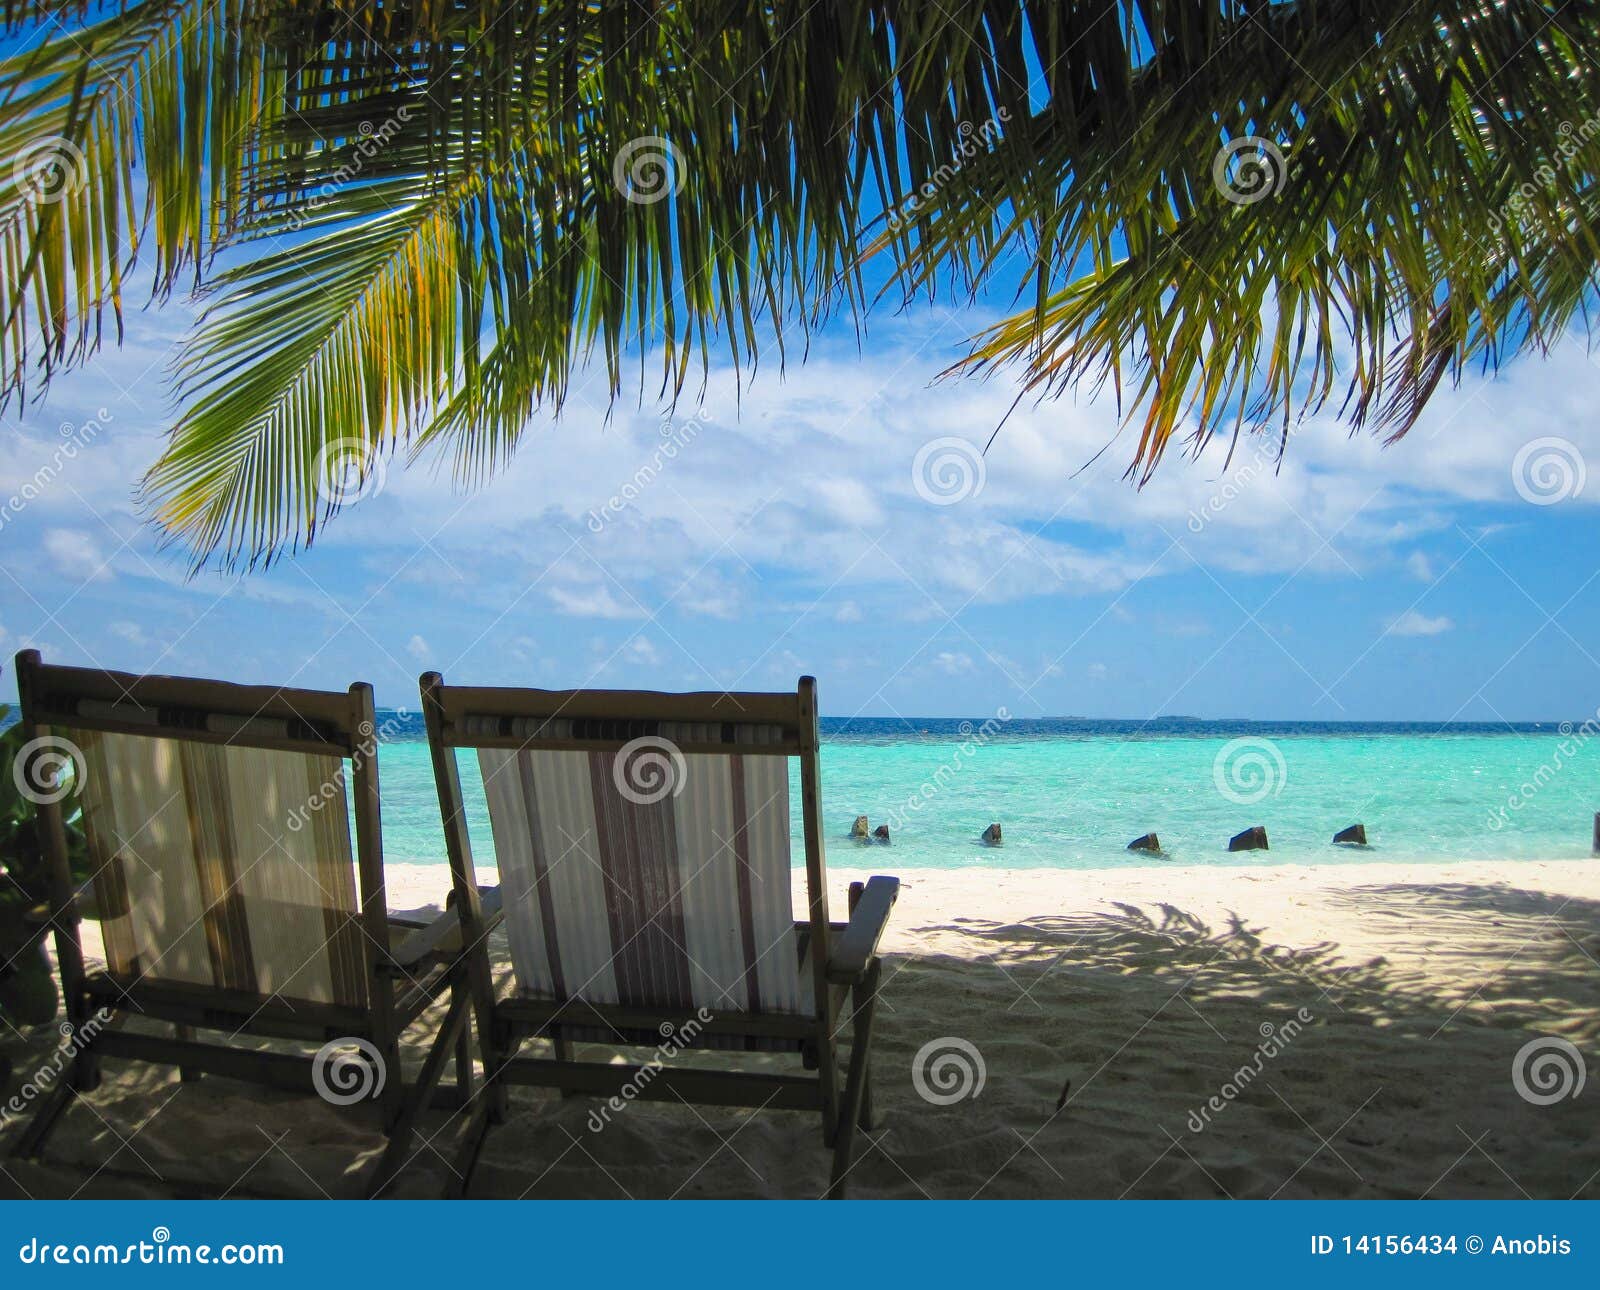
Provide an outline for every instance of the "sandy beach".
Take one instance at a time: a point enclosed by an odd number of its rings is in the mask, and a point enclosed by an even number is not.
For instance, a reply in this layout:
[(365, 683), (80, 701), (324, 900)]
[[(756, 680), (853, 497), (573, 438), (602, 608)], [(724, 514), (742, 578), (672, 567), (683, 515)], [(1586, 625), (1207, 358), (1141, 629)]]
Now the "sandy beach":
[[(888, 935), (875, 1068), (882, 1125), (863, 1142), (850, 1187), (856, 1198), (1079, 1197), (1600, 1197), (1600, 1140), (1592, 1131), (1600, 1080), (1600, 862), (1574, 862), (1095, 870), (908, 870)], [(174, 1071), (114, 1063), (101, 1089), (67, 1114), (44, 1164), (3, 1161), (0, 1194), (42, 1196), (348, 1196), (382, 1144), (372, 1123), (314, 1100), (280, 1096), (211, 1077), (185, 1086)], [(593, 1102), (516, 1090), (509, 1122), (490, 1134), (469, 1193), (481, 1197), (818, 1197), (829, 1168), (814, 1116), (652, 1104), (633, 1105), (599, 1133), (587, 1125)], [(397, 911), (440, 907), (446, 890), (443, 867), (391, 866), (390, 905)], [(442, 1187), (452, 1124), (440, 1113), (398, 1193), (431, 1196)], [(1556, 1047), (1528, 1050), (1569, 1064), (1514, 1072), (1520, 1051), (1542, 1038), (1575, 1044), (1588, 1078), (1574, 1097), (1576, 1071)], [(47, 1059), (56, 1030), (0, 1039), (22, 1077)], [(1549, 1101), (1539, 1073), (1563, 1080), (1568, 1095)], [(836, 899), (862, 873), (831, 872)], [(503, 943), (494, 945), (497, 974), (507, 974)]]

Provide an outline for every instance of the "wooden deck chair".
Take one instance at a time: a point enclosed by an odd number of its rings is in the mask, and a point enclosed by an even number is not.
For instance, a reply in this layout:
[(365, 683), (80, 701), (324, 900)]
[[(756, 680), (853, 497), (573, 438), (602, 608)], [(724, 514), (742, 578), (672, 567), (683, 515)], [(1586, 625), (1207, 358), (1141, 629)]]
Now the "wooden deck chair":
[[(83, 893), (73, 891), (60, 802), (47, 792), (39, 807), (41, 840), (51, 871), (50, 913), (74, 1055), (72, 1066), (26, 1127), (12, 1154), (34, 1157), (75, 1093), (96, 1088), (104, 1057), (177, 1065), (186, 1081), (207, 1073), (310, 1093), (341, 1106), (376, 1103), (389, 1142), (366, 1187), (377, 1195), (403, 1163), (421, 1112), (431, 1105), (467, 1105), (471, 1100), (470, 1009), (459, 917), (450, 909), (429, 925), (389, 917), (382, 859), (375, 715), (371, 686), (356, 683), (345, 693), (284, 689), (43, 665), (36, 650), (16, 657), (25, 738), (74, 761), (92, 878)], [(400, 1034), (448, 990), (450, 1006), (412, 1084), (402, 1080)], [(101, 924), (107, 966), (88, 971), (80, 937), (80, 901)], [(272, 1037), (321, 1046), (316, 1055), (241, 1047), (240, 1037)], [(135, 1032), (119, 1024), (133, 1016), (172, 1024), (172, 1034)], [(484, 1130), (483, 1111), (468, 1117), (468, 1141)], [(440, 1086), (453, 1052), (457, 1085)], [(486, 921), (492, 921), (498, 895), (485, 893)], [(353, 785), (354, 859), (346, 782)], [(201, 1042), (195, 1032), (225, 1032), (220, 1042)]]
[[(496, 999), (483, 956), (473, 984), (495, 1120), (503, 1112), (505, 1085), (544, 1086), (579, 1094), (816, 1111), (833, 1158), (829, 1196), (844, 1194), (857, 1127), (870, 1120), (869, 1051), (880, 971), (877, 947), (900, 884), (885, 876), (852, 887), (849, 923), (830, 922), (821, 821), (816, 686), (807, 676), (793, 693), (680, 694), (445, 687), (438, 672), (421, 677), (422, 699), (465, 940), (482, 944), (456, 749), (476, 748), (488, 807), (514, 972), (513, 992)], [(795, 1073), (674, 1067), (669, 1052), (688, 1047), (796, 1054)], [(791, 896), (789, 758), (799, 758), (808, 908), (797, 922)], [(573, 1061), (573, 1042), (662, 1049), (648, 1065)], [(838, 1032), (848, 997), (852, 1025), (848, 1071), (842, 1073)], [(552, 1041), (553, 1057), (517, 1056), (521, 1043), (535, 1037)]]

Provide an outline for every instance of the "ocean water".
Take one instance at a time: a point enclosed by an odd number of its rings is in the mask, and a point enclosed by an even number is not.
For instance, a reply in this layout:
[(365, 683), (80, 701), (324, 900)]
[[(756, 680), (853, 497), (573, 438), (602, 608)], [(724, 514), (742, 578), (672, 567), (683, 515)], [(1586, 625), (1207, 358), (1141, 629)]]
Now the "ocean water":
[[(823, 721), (822, 767), (825, 835), (834, 866), (1103, 868), (1154, 863), (1237, 865), (1334, 863), (1376, 860), (1428, 863), (1477, 859), (1576, 859), (1589, 857), (1600, 784), (1600, 727), (1559, 724), (1504, 726), (1163, 721), (1152, 723), (1021, 719), (1008, 721), (900, 720)], [(384, 713), (380, 762), (385, 850), (390, 861), (444, 863), (443, 840), (427, 748), (416, 716)], [(475, 755), (462, 754), (462, 775), (475, 856), (488, 865), (493, 855)], [(891, 847), (857, 845), (847, 835), (857, 814), (891, 826)], [(1228, 838), (1256, 823), (1268, 828), (1270, 852), (1227, 853)], [(1357, 820), (1367, 826), (1368, 849), (1334, 846), (1332, 834)], [(1160, 835), (1165, 859), (1126, 851), (1128, 841), (1151, 830)], [(793, 856), (802, 864), (798, 783), (791, 765)], [(1001, 822), (1005, 844), (987, 848), (979, 837), (989, 822)]]

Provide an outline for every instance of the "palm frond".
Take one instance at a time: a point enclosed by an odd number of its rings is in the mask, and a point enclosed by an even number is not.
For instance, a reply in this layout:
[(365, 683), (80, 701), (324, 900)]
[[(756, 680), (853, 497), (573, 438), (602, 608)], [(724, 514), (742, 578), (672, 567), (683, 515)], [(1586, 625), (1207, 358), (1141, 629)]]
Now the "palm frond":
[[(224, 246), (228, 258), (176, 373), (184, 410), (144, 489), (158, 523), (199, 557), (246, 564), (311, 539), (344, 500), (320, 478), (329, 451), (442, 453), (469, 486), (506, 463), (536, 409), (560, 407), (576, 366), (595, 353), (617, 398), (634, 351), (658, 350), (661, 392), (676, 398), (719, 350), (739, 372), (831, 313), (861, 314), (878, 286), (892, 295), (1020, 289), (1015, 313), (978, 338), (958, 373), (1013, 366), (1040, 397), (1108, 385), (1140, 426), (1130, 471), (1146, 480), (1175, 438), (1286, 428), (1336, 397), (1351, 425), (1403, 434), (1444, 380), (1549, 344), (1582, 313), (1600, 256), (1599, 8), (1534, 0), (1289, 0), (1110, 0), (1094, 5), (1021, 0), (845, 0), (637, 5), (172, 0), (97, 16), (71, 39), (45, 39), (5, 63), (0, 136), (15, 148), (58, 135), (84, 146), (82, 199), (45, 212), (0, 185), (6, 327), (0, 375), (17, 385), (31, 334), (48, 373), (92, 350), (100, 309), (116, 306), (132, 249), (148, 237), (159, 290)], [(133, 161), (144, 160), (148, 204), (135, 215)]]
[[(261, 133), (263, 105), (282, 101), (281, 81), (259, 43), (248, 36), (254, 6), (245, 0), (171, 0), (123, 6), (43, 4), (9, 6), (7, 21), (24, 29), (42, 20), (45, 36), (18, 36), (19, 49), (0, 63), (0, 153), (11, 160), (0, 175), (0, 404), (23, 393), (31, 371), (44, 380), (92, 354), (101, 343), (107, 312), (120, 338), (127, 273), (141, 247), (148, 245), (147, 261), (157, 295), (168, 294), (185, 270), (196, 270), (243, 212), (238, 159)], [(61, 23), (62, 13), (93, 12), (100, 19), (74, 28)]]

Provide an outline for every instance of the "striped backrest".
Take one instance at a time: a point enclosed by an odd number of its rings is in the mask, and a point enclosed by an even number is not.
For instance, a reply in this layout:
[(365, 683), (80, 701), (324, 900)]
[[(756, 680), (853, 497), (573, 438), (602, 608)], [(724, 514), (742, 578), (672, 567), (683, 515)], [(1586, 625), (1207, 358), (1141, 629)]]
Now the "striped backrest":
[(677, 1010), (805, 1013), (813, 1004), (800, 979), (791, 895), (788, 766), (784, 757), (677, 753), (670, 741), (646, 737), (614, 752), (480, 749), (478, 754), (503, 890), (506, 924), (518, 986), (539, 997)]
[[(377, 911), (383, 904), (370, 686), (358, 685), (345, 693), (284, 689), (43, 665), (33, 651), (17, 656), (23, 715), (50, 756), (75, 764), (71, 790), (81, 807), (93, 890), (109, 972), (120, 980), (207, 987), (272, 1000), (326, 1004), (364, 1010), (369, 1001), (370, 951), (349, 820), (348, 775), (369, 795), (361, 888)], [(59, 791), (40, 809), (58, 812)]]
[[(447, 687), (433, 674), (423, 679), (424, 702), (445, 779), (456, 776), (455, 749), (475, 749), (487, 803), (517, 988), (524, 996), (678, 1015), (705, 1008), (715, 1013), (814, 1015), (818, 1010), (814, 965), (803, 970), (791, 887), (790, 762), (815, 751), (815, 720), (806, 721), (798, 694), (679, 695), (648, 692), (500, 690)], [(813, 899), (810, 914), (826, 936), (826, 902)], [(447, 831), (465, 832), (446, 805)]]
[(342, 763), (339, 758), (168, 738), (67, 728), (62, 733), (82, 750), (81, 804), (108, 968), (118, 977), (184, 982), (298, 1000), (363, 1007), (368, 999)]

